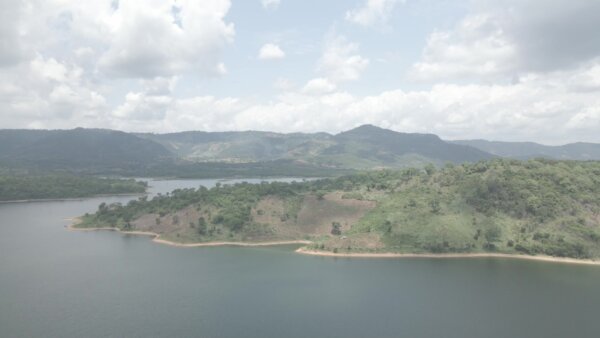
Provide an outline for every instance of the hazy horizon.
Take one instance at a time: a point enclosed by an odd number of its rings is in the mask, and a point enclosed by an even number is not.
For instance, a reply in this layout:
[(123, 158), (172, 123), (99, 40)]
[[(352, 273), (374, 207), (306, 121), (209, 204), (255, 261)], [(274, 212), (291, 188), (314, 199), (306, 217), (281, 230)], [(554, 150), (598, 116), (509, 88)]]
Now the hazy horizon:
[(400, 132), (435, 134), (446, 140), (475, 139), (536, 142), (551, 145), (579, 142), (600, 143), (600, 16), (600, 2), (581, 0), (507, 0), (503, 1), (469, 0), (446, 2), (426, 0), (377, 0), (329, 1), (255, 0), (157, 1), (105, 0), (88, 3), (54, 0), (0, 1), (0, 44), (0, 129), (42, 129), (103, 128), (132, 132), (225, 131), (320, 132), (337, 133), (366, 123)]
[[(257, 130), (253, 129), (239, 130), (227, 130), (217, 131), (195, 130), (166, 131), (164, 132), (140, 131), (135, 131), (133, 132), (124, 130), (105, 128), (84, 127), (78, 126), (70, 128), (60, 128), (50, 129), (46, 128), (42, 129), (12, 128), (0, 129), (0, 131), (5, 130), (21, 130), (60, 131), (80, 129), (93, 129), (108, 130), (120, 132), (139, 134), (154, 134), (159, 135), (183, 133), (198, 132), (214, 133), (251, 132), (285, 134), (319, 134), (323, 133), (331, 135), (336, 135), (362, 126), (369, 125), (385, 129), (387, 129), (376, 125), (368, 124), (363, 124), (349, 129), (336, 132), (317, 131), (305, 132), (299, 131), (301, 132), (282, 132), (267, 130)], [(479, 141), (494, 142), (517, 143), (534, 143), (547, 146), (559, 146), (578, 143), (600, 144), (600, 142), (593, 142), (577, 141), (553, 144), (549, 143), (537, 142), (525, 139), (526, 140), (511, 140), (507, 141), (503, 140), (477, 138), (479, 139), (465, 139), (457, 138), (451, 139), (440, 137), (439, 135), (432, 133), (406, 132), (393, 130), (400, 133), (415, 134), (428, 134), (438, 136), (444, 141)]]

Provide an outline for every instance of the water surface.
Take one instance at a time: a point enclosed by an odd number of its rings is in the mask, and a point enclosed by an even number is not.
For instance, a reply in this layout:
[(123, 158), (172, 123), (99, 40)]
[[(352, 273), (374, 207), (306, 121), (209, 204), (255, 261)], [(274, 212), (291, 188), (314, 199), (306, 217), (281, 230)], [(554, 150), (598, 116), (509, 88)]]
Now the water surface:
[[(68, 201), (36, 202), (0, 205), (0, 337), (598, 337), (600, 330), (600, 267), (500, 259), (356, 259), (304, 256), (293, 253), (293, 247), (255, 248), (224, 247), (212, 248), (177, 248), (153, 243), (147, 238), (108, 232), (73, 232), (65, 230), (66, 218), (94, 211), (101, 202), (127, 202), (131, 197), (120, 196)], [(177, 187), (213, 186), (218, 180), (151, 181), (151, 194), (165, 193)]]

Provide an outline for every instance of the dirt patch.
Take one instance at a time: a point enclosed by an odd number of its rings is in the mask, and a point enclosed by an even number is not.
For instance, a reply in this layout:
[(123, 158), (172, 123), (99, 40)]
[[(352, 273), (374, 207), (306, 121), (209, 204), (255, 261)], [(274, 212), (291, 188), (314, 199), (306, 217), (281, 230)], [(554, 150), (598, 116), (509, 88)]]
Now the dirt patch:
[[(343, 232), (348, 230), (370, 210), (375, 207), (375, 202), (355, 199), (342, 199), (342, 192), (334, 192), (320, 198), (313, 194), (286, 198), (271, 196), (263, 198), (251, 212), (252, 223), (246, 224), (240, 233), (232, 233), (221, 225), (212, 224), (210, 216), (218, 213), (214, 207), (193, 205), (184, 208), (174, 213), (163, 216), (156, 214), (148, 214), (141, 217), (132, 222), (132, 228), (138, 231), (152, 232), (161, 235), (163, 239), (184, 243), (197, 242), (203, 239), (218, 240), (225, 239), (229, 240), (256, 241), (311, 239), (324, 236), (330, 236), (333, 221), (339, 223)], [(197, 225), (200, 217), (204, 217), (209, 227), (215, 228), (216, 232), (207, 236), (199, 236)]]
[(183, 236), (184, 238), (197, 232), (196, 226), (200, 217), (207, 217), (207, 211), (199, 208), (195, 205), (191, 205), (174, 213), (163, 216), (156, 214), (150, 214), (144, 215), (132, 222), (133, 228), (140, 231), (148, 231), (163, 235), (170, 235), (178, 237)]
[(379, 250), (384, 248), (384, 244), (382, 243), (379, 235), (372, 233), (364, 233), (348, 236), (334, 236), (332, 237), (324, 243), (325, 248), (328, 250), (336, 249), (346, 251), (359, 248), (362, 251), (374, 251)]
[(352, 199), (341, 199), (342, 192), (334, 192), (326, 195), (321, 199), (314, 195), (309, 195), (305, 197), (303, 205), (298, 214), (297, 226), (305, 232), (316, 234), (330, 234), (333, 221), (340, 223), (342, 231), (347, 231), (369, 211), (375, 207), (376, 202)]
[(261, 200), (253, 211), (254, 222), (271, 225), (278, 235), (285, 237), (316, 236), (329, 235), (334, 221), (340, 223), (342, 232), (348, 230), (370, 210), (375, 207), (375, 202), (355, 199), (341, 199), (343, 192), (334, 192), (319, 198), (312, 194), (306, 195), (298, 201), (299, 205), (293, 206), (295, 202), (276, 197), (268, 197)]

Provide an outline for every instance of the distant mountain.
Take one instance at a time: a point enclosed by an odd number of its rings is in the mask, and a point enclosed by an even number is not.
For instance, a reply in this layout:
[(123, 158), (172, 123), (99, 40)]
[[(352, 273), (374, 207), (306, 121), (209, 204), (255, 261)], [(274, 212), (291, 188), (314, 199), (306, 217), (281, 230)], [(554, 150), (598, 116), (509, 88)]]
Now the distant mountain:
[[(137, 134), (139, 137), (155, 141), (186, 160), (204, 162), (246, 162), (269, 161), (286, 158), (297, 158), (309, 153), (321, 143), (326, 143), (331, 135), (324, 133), (307, 134), (301, 133), (286, 134), (270, 132), (251, 131), (231, 132), (214, 132), (190, 131), (186, 132), (163, 134)], [(299, 149), (305, 149), (295, 153), (289, 152)]]
[(538, 157), (565, 160), (600, 160), (600, 144), (590, 143), (574, 143), (558, 146), (551, 146), (530, 142), (507, 142), (480, 140), (458, 140), (456, 141), (448, 141), (452, 143), (470, 146), (501, 157), (506, 157), (520, 159), (528, 159)]
[(441, 164), (447, 162), (457, 163), (487, 159), (493, 156), (480, 150), (467, 146), (448, 143), (431, 134), (419, 134), (401, 133), (369, 125), (365, 125), (336, 135), (324, 133), (305, 134), (301, 133), (283, 134), (279, 133), (251, 131), (237, 132), (187, 132), (167, 134), (138, 134), (140, 137), (156, 141), (186, 160), (206, 162), (224, 162), (241, 163), (263, 161), (271, 161), (285, 159), (298, 160), (321, 166), (344, 168), (353, 168), (396, 167), (425, 164), (430, 162)]
[(110, 130), (77, 128), (72, 130), (0, 130), (0, 165), (11, 166), (21, 166), (29, 168), (50, 169), (71, 169), (76, 170), (108, 168), (124, 168), (141, 167), (167, 159), (172, 159), (173, 155), (163, 146), (150, 140), (140, 138), (128, 133)]
[(335, 144), (325, 149), (322, 154), (321, 158), (332, 157), (342, 157), (365, 161), (386, 166), (402, 166), (427, 163), (431, 162), (441, 164), (448, 162), (456, 163), (473, 162), (494, 157), (487, 153), (469, 146), (448, 143), (442, 140), (437, 136), (432, 134), (402, 133), (377, 127), (372, 125), (364, 125), (338, 134), (333, 137)]
[(474, 162), (495, 157), (508, 157), (522, 159), (537, 157), (580, 160), (600, 159), (600, 144), (578, 143), (561, 146), (546, 146), (534, 143), (493, 142), (481, 140), (445, 141), (432, 134), (403, 133), (368, 125), (363, 125), (334, 135), (326, 133), (282, 133), (255, 131), (225, 132), (192, 131), (166, 134), (132, 133), (99, 129), (47, 130), (0, 130), (0, 168), (63, 170), (105, 174), (201, 177), (216, 177), (222, 172), (224, 176), (248, 176), (279, 175), (285, 172), (304, 173), (317, 173), (324, 176), (338, 174), (347, 169), (370, 169), (379, 168), (416, 167), (431, 163), (436, 164)]

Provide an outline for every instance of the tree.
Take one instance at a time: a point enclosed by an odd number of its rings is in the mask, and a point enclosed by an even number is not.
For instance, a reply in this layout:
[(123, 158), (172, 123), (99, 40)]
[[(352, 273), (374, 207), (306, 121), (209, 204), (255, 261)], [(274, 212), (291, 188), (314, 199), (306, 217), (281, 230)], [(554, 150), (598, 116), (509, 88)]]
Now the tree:
[(199, 217), (198, 222), (198, 231), (200, 235), (205, 235), (207, 232), (207, 225), (205, 220), (204, 217)]
[(439, 200), (435, 199), (434, 199), (430, 201), (429, 204), (431, 208), (431, 212), (436, 214), (440, 212), (441, 210), (440, 204)]
[(332, 226), (331, 233), (333, 235), (341, 235), (341, 224), (338, 222), (332, 222)]
[(485, 238), (487, 242), (491, 244), (491, 243), (499, 241), (501, 236), (501, 229), (500, 227), (496, 225), (492, 225), (485, 230), (484, 235)]
[(424, 167), (424, 168), (427, 174), (427, 175), (431, 176), (432, 175), (436, 172), (436, 169), (434, 165), (430, 163)]

